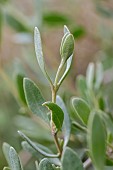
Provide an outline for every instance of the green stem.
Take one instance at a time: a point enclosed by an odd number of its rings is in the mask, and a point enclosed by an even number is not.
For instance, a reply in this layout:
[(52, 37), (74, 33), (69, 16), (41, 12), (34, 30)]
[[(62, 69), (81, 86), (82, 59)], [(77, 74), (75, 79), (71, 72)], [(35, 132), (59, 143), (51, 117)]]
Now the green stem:
[[(62, 151), (61, 147), (59, 143), (56, 130), (52, 121), (52, 115), (51, 117), (51, 126), (52, 136), (53, 134), (55, 144), (59, 154), (59, 157), (61, 157)], [(52, 102), (55, 103), (56, 103), (56, 92), (57, 94), (56, 89), (54, 86), (51, 90), (52, 92)]]

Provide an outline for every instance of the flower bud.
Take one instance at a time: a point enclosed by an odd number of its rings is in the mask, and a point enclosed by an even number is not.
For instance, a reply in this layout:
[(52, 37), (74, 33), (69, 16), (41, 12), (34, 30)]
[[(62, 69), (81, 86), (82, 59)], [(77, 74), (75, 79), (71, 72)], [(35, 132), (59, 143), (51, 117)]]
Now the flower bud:
[(65, 63), (69, 57), (73, 54), (74, 48), (74, 38), (72, 34), (68, 33), (67, 33), (63, 36), (60, 49), (60, 54), (62, 58), (64, 61)]

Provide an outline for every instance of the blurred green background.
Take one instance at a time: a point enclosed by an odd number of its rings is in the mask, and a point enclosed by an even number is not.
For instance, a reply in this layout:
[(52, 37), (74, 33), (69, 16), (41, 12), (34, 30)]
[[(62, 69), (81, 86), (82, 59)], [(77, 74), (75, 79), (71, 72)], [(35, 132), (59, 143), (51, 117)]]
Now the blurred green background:
[[(56, 0), (58, 1), (52, 0), (21, 0), (17, 1), (13, 0), (0, 0), (0, 169), (2, 169), (6, 162), (2, 152), (2, 143), (7, 142), (14, 147), (20, 154), (27, 170), (33, 168), (33, 158), (21, 150), (20, 139), (17, 133), (17, 129), (22, 129), (28, 136), (35, 140), (50, 146), (52, 149), (53, 145), (53, 140), (48, 129), (45, 130), (45, 126), (36, 119), (26, 108), (26, 104), (22, 91), (22, 77), (29, 77), (35, 81), (42, 91), (44, 96), (47, 100), (51, 99), (49, 86), (40, 70), (35, 57), (33, 38), (33, 31), (35, 26), (37, 26), (41, 32), (42, 38), (44, 55), (49, 74), (54, 78), (60, 59), (59, 49), (61, 40), (63, 35), (63, 26), (67, 25), (75, 38), (75, 55), (71, 71), (68, 77), (63, 84), (59, 93), (63, 98), (64, 100), (69, 102), (70, 97), (77, 94), (75, 86), (75, 81), (78, 74), (85, 74), (86, 69), (89, 62), (101, 61), (104, 67), (105, 73), (104, 80), (105, 88), (104, 92), (107, 96), (108, 103), (111, 110), (113, 109), (113, 103), (112, 105), (113, 97), (112, 93), (113, 85), (113, 0)], [(68, 106), (69, 113), (71, 111), (70, 106)]]

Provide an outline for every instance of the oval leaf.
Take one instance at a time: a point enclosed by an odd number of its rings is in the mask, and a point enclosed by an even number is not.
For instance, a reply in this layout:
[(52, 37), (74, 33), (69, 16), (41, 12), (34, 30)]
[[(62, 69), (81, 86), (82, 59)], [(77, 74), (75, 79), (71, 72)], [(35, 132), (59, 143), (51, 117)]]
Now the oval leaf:
[(11, 169), (12, 170), (22, 170), (23, 169), (21, 165), (21, 163), (19, 157), (17, 153), (13, 147), (10, 147), (9, 154), (10, 161)]
[(92, 89), (93, 88), (94, 76), (94, 63), (90, 63), (88, 66), (86, 73), (86, 81), (87, 87), (88, 89)]
[(26, 141), (27, 141), (29, 145), (35, 149), (36, 151), (40, 153), (44, 156), (52, 158), (53, 156), (55, 158), (59, 156), (57, 155), (55, 155), (47, 153), (40, 148), (37, 146), (39, 145), (37, 145), (26, 136), (25, 134), (20, 131), (18, 131), (19, 135)]
[(47, 114), (48, 112), (47, 108), (41, 105), (45, 102), (45, 101), (40, 92), (38, 88), (34, 82), (27, 78), (24, 78), (24, 80), (23, 84), (25, 96), (27, 103), (28, 106), (31, 111), (38, 116), (47, 122), (49, 121), (48, 118)]
[(9, 166), (10, 168), (11, 166), (10, 165), (9, 152), (11, 146), (7, 143), (4, 142), (2, 148), (3, 152)]
[(66, 62), (69, 57), (73, 54), (74, 48), (74, 38), (72, 34), (68, 33), (67, 33), (63, 36), (66, 38), (63, 38), (63, 41), (61, 45), (61, 53), (60, 51), (61, 56), (64, 61), (64, 64)]
[(104, 168), (105, 159), (106, 147), (106, 136), (105, 131), (106, 133), (103, 122), (99, 114), (99, 112), (95, 111), (96, 112), (92, 112), (89, 117), (88, 124), (88, 137), (87, 135), (88, 141), (88, 145), (90, 154), (93, 162), (95, 166), (98, 170), (103, 170)]
[(57, 129), (57, 130), (61, 130), (64, 118), (64, 114), (62, 110), (57, 104), (50, 102), (46, 102), (42, 105), (48, 106), (47, 107), (52, 113), (52, 120)]
[(64, 143), (63, 147), (65, 147), (67, 144), (69, 140), (70, 136), (71, 129), (71, 125), (69, 115), (67, 111), (66, 107), (63, 101), (60, 96), (57, 96), (56, 100), (56, 104), (57, 103), (60, 108), (61, 106), (62, 111), (63, 109), (64, 115), (64, 121), (62, 126), (62, 130), (64, 137)]
[(35, 49), (37, 60), (41, 70), (42, 70), (43, 73), (51, 84), (52, 84), (52, 82), (45, 68), (45, 65), (43, 55), (42, 46), (40, 33), (37, 27), (35, 27), (34, 33), (34, 37)]
[(63, 154), (61, 162), (62, 162), (62, 170), (84, 170), (82, 162), (75, 152), (71, 149), (67, 147), (66, 148)]
[(41, 161), (39, 165), (39, 170), (54, 170), (54, 167), (53, 169), (52, 165), (47, 158), (45, 158), (42, 160)]
[(75, 112), (81, 121), (86, 125), (87, 125), (88, 118), (90, 113), (90, 109), (88, 105), (83, 99), (79, 98), (73, 98), (72, 100), (72, 104), (75, 111)]

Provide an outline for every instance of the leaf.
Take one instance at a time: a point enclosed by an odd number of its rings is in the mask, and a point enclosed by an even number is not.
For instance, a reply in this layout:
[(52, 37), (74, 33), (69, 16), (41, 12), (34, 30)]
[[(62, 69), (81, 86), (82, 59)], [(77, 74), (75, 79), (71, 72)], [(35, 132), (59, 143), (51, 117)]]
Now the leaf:
[(66, 33), (63, 38), (61, 43), (61, 47), (60, 54), (64, 62), (65, 63), (70, 56), (73, 55), (74, 47), (74, 38), (72, 34), (68, 33)]
[(77, 97), (74, 97), (72, 100), (72, 105), (75, 111), (75, 115), (76, 113), (77, 115), (82, 122), (86, 125), (87, 125), (88, 118), (90, 113), (90, 109), (88, 105), (85, 101), (85, 100), (82, 99)]
[(77, 156), (76, 152), (75, 152), (71, 149), (67, 147), (65, 149), (61, 160), (62, 164), (62, 170), (84, 170), (82, 162), (78, 156)]
[(48, 114), (48, 110), (46, 109), (47, 108), (41, 105), (45, 102), (45, 101), (40, 92), (38, 88), (34, 82), (27, 78), (24, 78), (23, 84), (25, 96), (27, 104), (30, 110), (35, 114), (47, 122), (49, 121), (48, 119), (47, 112)]
[(66, 67), (65, 71), (62, 76), (58, 83), (58, 86), (60, 86), (67, 75), (70, 70), (72, 62), (73, 56), (74, 55), (70, 56), (66, 62)]
[[(39, 160), (43, 158), (44, 158), (44, 156), (35, 150), (32, 146), (27, 143), (29, 142), (23, 141), (21, 144), (23, 149), (26, 151), (27, 151), (33, 155), (34, 156), (38, 158), (38, 160)], [(38, 143), (35, 143), (38, 148), (39, 148), (45, 152), (50, 154), (54, 154), (53, 153), (51, 150), (44, 146)], [(60, 164), (60, 162), (58, 158), (53, 158), (55, 159), (51, 158), (48, 158), (48, 159), (50, 162), (55, 164), (58, 165)]]
[(10, 161), (11, 170), (22, 170), (23, 169), (21, 165), (21, 163), (19, 157), (17, 153), (13, 147), (10, 147), (9, 153), (9, 157)]
[(90, 63), (88, 66), (86, 73), (86, 81), (87, 87), (88, 89), (92, 89), (93, 88), (94, 76), (94, 63)]
[(57, 130), (61, 130), (64, 118), (64, 114), (62, 110), (57, 104), (50, 102), (46, 102), (42, 105), (45, 105), (52, 113), (52, 120), (57, 129)]
[(104, 126), (103, 121), (100, 116), (98, 111), (94, 111), (90, 114), (88, 122), (88, 132), (87, 136), (89, 151), (93, 162), (95, 166), (98, 170), (100, 170), (104, 169), (105, 158), (106, 148), (106, 131)]
[(66, 33), (70, 33), (70, 32), (67, 26), (65, 24), (64, 27), (64, 36)]
[(60, 14), (56, 12), (49, 12), (51, 13), (47, 13), (43, 15), (43, 19), (44, 23), (48, 25), (49, 26), (53, 26), (51, 27), (56, 26), (59, 25), (57, 26), (67, 24), (69, 23), (69, 21), (68, 17), (62, 14)]
[(39, 165), (39, 170), (54, 170), (52, 166), (52, 165), (47, 158), (45, 158), (42, 160), (41, 161)]
[(25, 76), (19, 73), (17, 73), (16, 76), (16, 82), (19, 95), (20, 98), (25, 105), (26, 105), (26, 101), (23, 87), (23, 80)]
[(40, 33), (37, 27), (35, 27), (34, 34), (34, 38), (35, 50), (37, 59), (39, 66), (43, 73), (50, 83), (51, 85), (52, 83), (52, 82), (45, 68), (45, 65), (43, 55), (42, 46)]
[(64, 143), (63, 147), (65, 147), (68, 143), (70, 137), (71, 129), (71, 125), (69, 115), (67, 111), (66, 107), (61, 97), (59, 96), (57, 96), (56, 101), (57, 104), (60, 108), (61, 106), (62, 111), (63, 109), (64, 115), (64, 119), (62, 127), (62, 131), (64, 136)]
[(95, 88), (97, 91), (100, 87), (102, 83), (104, 75), (104, 72), (103, 67), (101, 63), (97, 63), (96, 66), (96, 71), (95, 84)]
[(55, 158), (59, 156), (57, 155), (47, 153), (41, 149), (32, 141), (23, 133), (20, 131), (18, 131), (19, 135), (26, 141), (28, 142), (28, 144), (38, 152), (42, 154), (43, 156), (50, 157), (50, 158), (53, 157)]
[(9, 155), (9, 151), (11, 146), (7, 143), (4, 142), (2, 148), (3, 152), (9, 166), (10, 167), (11, 167), (10, 164)]
[(86, 93), (87, 89), (86, 80), (84, 76), (80, 75), (77, 77), (76, 83), (77, 89), (77, 90), (82, 97), (86, 99)]

